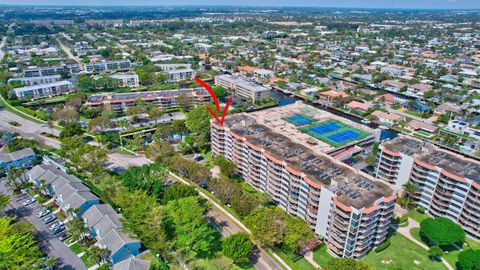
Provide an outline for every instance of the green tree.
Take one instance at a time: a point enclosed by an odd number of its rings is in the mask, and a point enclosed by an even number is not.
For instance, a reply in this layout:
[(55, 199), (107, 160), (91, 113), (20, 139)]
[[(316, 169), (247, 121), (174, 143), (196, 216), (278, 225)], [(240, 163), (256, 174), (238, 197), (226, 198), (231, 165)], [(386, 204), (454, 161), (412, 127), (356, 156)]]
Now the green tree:
[(37, 264), (44, 256), (38, 247), (35, 239), (31, 233), (17, 232), (13, 224), (14, 217), (7, 218), (0, 218), (0, 269), (12, 269), (16, 270), (27, 269), (43, 269)]
[(406, 204), (408, 208), (412, 208), (413, 207), (412, 200), (414, 195), (418, 190), (418, 185), (411, 181), (407, 181), (409, 182), (405, 183), (403, 187), (404, 187), (406, 200)]
[(336, 258), (331, 260), (322, 268), (325, 270), (370, 270), (372, 269), (369, 265), (364, 262), (349, 258), (344, 258), (338, 259)]
[(81, 135), (85, 132), (84, 131), (79, 123), (73, 122), (68, 122), (60, 133), (59, 138), (62, 139), (67, 137), (71, 137), (77, 135)]
[(175, 245), (183, 254), (187, 254), (196, 253), (200, 258), (211, 257), (216, 252), (220, 236), (218, 232), (210, 224), (204, 217), (204, 214), (207, 209), (204, 204), (200, 203), (197, 197), (188, 197), (168, 202), (166, 209), (170, 215), (177, 235)]
[(175, 149), (168, 142), (161, 140), (159, 141), (155, 141), (155, 142), (148, 145), (145, 153), (148, 158), (158, 162), (165, 162), (167, 161), (169, 157), (173, 156), (175, 153)]
[(442, 247), (451, 245), (457, 243), (463, 243), (465, 240), (465, 232), (460, 226), (449, 219), (445, 217), (438, 217), (436, 218), (428, 218), (421, 222), (420, 227), (420, 236), (426, 240), (430, 245), (436, 245)]
[(236, 263), (246, 263), (249, 261), (249, 257), (252, 252), (252, 243), (247, 233), (237, 233), (223, 239), (222, 244), (222, 248), (223, 254), (227, 257), (231, 259)]
[(223, 156), (221, 155), (219, 155), (215, 157), (214, 160), (215, 165), (219, 166), (222, 173), (230, 177), (234, 175), (236, 171), (236, 164), (228, 160)]
[(79, 240), (81, 242), (80, 243), (84, 244), (85, 242), (85, 237), (89, 232), (88, 228), (86, 228), (84, 222), (74, 215), (71, 220), (70, 220), (68, 224), (69, 232), (73, 239)]
[[(210, 133), (210, 120), (212, 117), (208, 111), (206, 110), (206, 106), (201, 106), (193, 109), (187, 114), (186, 119), (186, 125), (187, 127), (191, 132), (203, 134), (208, 136)], [(212, 109), (215, 113), (216, 110), (213, 106)]]
[(436, 246), (432, 246), (428, 251), (428, 256), (431, 260), (436, 261), (440, 260), (440, 259), (444, 252), (443, 251), (440, 247)]
[(216, 86), (212, 88), (213, 91), (219, 100), (221, 100), (225, 99), (225, 98), (228, 94), (228, 93), (225, 88), (224, 88), (221, 86)]
[(458, 257), (458, 261), (456, 262), (456, 266), (458, 270), (479, 270), (480, 268), (480, 250), (466, 249), (462, 251), (461, 251)]
[(299, 247), (303, 246), (310, 240), (314, 239), (315, 235), (309, 225), (303, 220), (296, 218), (288, 216), (286, 226), (285, 238), (283, 242), (283, 246), (292, 251), (297, 251)]
[(261, 208), (254, 211), (248, 216), (245, 219), (245, 224), (249, 227), (253, 234), (255, 238), (259, 240), (263, 244), (272, 246), (281, 244), (283, 241), (286, 228), (285, 213), (281, 209), (277, 208)]
[(0, 195), (0, 216), (3, 212), (4, 208), (8, 205), (10, 200), (10, 196), (9, 195), (1, 194)]
[(173, 184), (164, 190), (164, 192), (162, 202), (165, 204), (169, 202), (170, 201), (188, 197), (192, 196), (196, 196), (199, 194), (198, 193), (193, 186), (189, 186), (180, 184)]

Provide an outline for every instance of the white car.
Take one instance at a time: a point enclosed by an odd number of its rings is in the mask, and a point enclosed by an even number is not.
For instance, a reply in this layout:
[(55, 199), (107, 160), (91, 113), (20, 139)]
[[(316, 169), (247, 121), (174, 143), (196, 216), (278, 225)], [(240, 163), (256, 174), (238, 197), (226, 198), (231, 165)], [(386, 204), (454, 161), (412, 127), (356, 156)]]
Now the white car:
[(23, 205), (26, 206), (31, 204), (35, 202), (35, 199), (31, 198), (32, 199), (28, 199), (23, 202)]
[(46, 209), (36, 214), (38, 215), (35, 215), (39, 218), (41, 218), (49, 214), (50, 212), (50, 210)]
[(62, 227), (60, 226), (65, 225), (61, 222), (58, 222), (54, 223), (54, 224), (50, 226), (50, 230), (52, 230), (52, 231), (59, 227)]

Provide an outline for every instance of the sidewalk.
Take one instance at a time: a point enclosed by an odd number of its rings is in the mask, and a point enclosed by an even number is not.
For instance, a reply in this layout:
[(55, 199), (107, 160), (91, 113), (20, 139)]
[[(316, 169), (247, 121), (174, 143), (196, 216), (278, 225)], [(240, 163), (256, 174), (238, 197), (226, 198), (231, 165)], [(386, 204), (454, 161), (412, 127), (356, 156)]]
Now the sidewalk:
[[(419, 228), (420, 224), (416, 221), (410, 218), (408, 220), (408, 226), (404, 227), (399, 227), (396, 231), (402, 234), (402, 235), (406, 237), (411, 241), (422, 247), (423, 249), (427, 250), (431, 249), (428, 246), (423, 243), (420, 242), (416, 239), (410, 234), (410, 230), (414, 228)], [(441, 258), (443, 264), (450, 270), (455, 270), (445, 259)]]

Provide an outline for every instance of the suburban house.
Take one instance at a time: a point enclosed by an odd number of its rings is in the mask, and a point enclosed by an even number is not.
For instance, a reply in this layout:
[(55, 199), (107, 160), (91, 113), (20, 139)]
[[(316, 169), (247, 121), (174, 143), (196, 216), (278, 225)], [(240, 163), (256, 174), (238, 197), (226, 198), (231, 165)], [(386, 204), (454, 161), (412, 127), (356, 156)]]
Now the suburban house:
[(363, 103), (356, 101), (351, 101), (351, 102), (347, 104), (347, 106), (351, 111), (355, 111), (360, 113), (364, 113), (368, 111), (368, 109), (372, 107), (372, 105), (371, 104)]
[(397, 114), (392, 113), (388, 113), (378, 110), (376, 111), (374, 111), (371, 115), (375, 117), (380, 123), (389, 126), (393, 126), (393, 125), (403, 121), (405, 120), (405, 117)]
[(408, 86), (406, 94), (409, 95), (419, 97), (423, 97), (425, 93), (425, 92), (429, 91), (433, 88), (431, 85), (427, 84), (424, 84), (420, 83), (422, 84), (418, 84), (410, 85)]
[(438, 127), (432, 124), (416, 120), (412, 120), (405, 128), (420, 135), (427, 137), (431, 137), (437, 131)]
[(122, 225), (120, 221), (120, 215), (117, 214), (110, 205), (104, 204), (99, 204), (91, 207), (82, 215), (82, 217), (86, 225), (90, 230), (90, 237), (95, 239), (97, 241), (96, 245), (103, 248), (107, 248), (111, 253), (111, 260), (113, 264), (115, 264), (133, 257), (140, 253), (141, 243), (137, 240), (131, 238), (122, 232)]
[(449, 102), (447, 102), (438, 106), (434, 109), (434, 113), (439, 115), (449, 113), (447, 112), (458, 113), (462, 110), (459, 107), (459, 106)]
[(401, 89), (407, 85), (403, 83), (398, 81), (390, 80), (384, 80), (386, 81), (382, 81), (381, 85), (383, 86), (385, 90), (390, 91), (396, 92), (400, 92)]
[(36, 155), (34, 151), (30, 148), (24, 148), (24, 149), (17, 151), (9, 153), (4, 153), (0, 152), (0, 175), (5, 174), (12, 169), (16, 169), (22, 167), (27, 167), (31, 166), (36, 159)]

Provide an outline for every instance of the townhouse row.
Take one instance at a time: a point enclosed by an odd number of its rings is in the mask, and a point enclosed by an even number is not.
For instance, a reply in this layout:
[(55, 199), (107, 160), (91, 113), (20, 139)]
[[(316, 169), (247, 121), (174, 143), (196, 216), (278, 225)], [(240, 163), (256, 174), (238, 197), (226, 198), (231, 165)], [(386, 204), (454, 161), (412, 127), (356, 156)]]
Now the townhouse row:
[[(117, 214), (110, 205), (101, 203), (98, 197), (94, 195), (88, 187), (84, 185), (82, 181), (69, 173), (65, 168), (48, 159), (44, 159), (43, 163), (32, 168), (27, 174), (28, 180), (32, 182), (36, 187), (40, 188), (43, 194), (53, 197), (54, 202), (65, 215), (69, 218), (75, 216), (82, 219), (90, 232), (84, 236), (96, 242), (95, 244), (110, 251), (110, 258), (114, 268), (119, 263), (125, 264), (125, 261), (137, 260), (135, 258), (141, 251), (141, 243), (123, 232), (123, 227), (120, 221), (121, 215)], [(149, 268), (134, 268), (140, 270)]]

